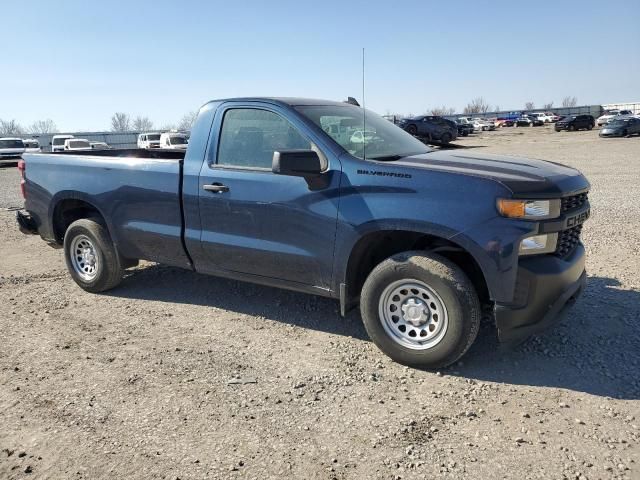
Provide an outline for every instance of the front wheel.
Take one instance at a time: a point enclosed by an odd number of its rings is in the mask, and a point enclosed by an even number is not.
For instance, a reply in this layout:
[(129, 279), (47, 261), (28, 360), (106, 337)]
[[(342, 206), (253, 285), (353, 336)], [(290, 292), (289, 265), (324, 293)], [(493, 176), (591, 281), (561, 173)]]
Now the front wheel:
[(417, 127), (414, 125), (409, 125), (406, 129), (406, 131), (412, 135), (417, 135)]
[(411, 251), (395, 255), (376, 266), (365, 282), (361, 294), (361, 312), (365, 328), (373, 342), (386, 354), (394, 360), (405, 365), (430, 368), (439, 368), (452, 364), (466, 352), (476, 338), (480, 324), (481, 312), (479, 299), (472, 283), (458, 266), (441, 256), (417, 251)]
[(81, 219), (72, 223), (68, 228), (64, 237), (64, 248), (66, 265), (74, 281), (84, 290), (94, 293), (105, 291), (114, 288), (122, 279), (124, 271), (122, 261), (116, 250), (106, 227), (94, 219)]
[(594, 125), (589, 124), (587, 127), (587, 130), (590, 130), (588, 131), (592, 130), (593, 126)]
[(444, 133), (441, 137), (441, 143), (445, 145), (449, 144), (452, 138), (452, 136), (448, 133)]

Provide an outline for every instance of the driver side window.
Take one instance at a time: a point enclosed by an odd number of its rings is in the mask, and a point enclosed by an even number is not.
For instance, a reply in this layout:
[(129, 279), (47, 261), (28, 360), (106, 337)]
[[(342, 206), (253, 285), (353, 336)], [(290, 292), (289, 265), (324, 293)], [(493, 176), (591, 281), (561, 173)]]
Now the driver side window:
[(217, 164), (222, 165), (271, 169), (274, 151), (298, 149), (308, 150), (312, 148), (310, 141), (304, 138), (290, 122), (278, 114), (265, 110), (250, 108), (237, 108), (228, 110), (224, 116), (221, 129), (217, 158)]

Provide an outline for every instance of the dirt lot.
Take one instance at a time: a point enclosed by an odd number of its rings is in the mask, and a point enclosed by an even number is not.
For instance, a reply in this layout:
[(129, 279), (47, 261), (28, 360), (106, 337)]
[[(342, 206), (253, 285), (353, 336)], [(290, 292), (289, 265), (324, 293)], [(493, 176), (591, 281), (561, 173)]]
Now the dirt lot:
[(592, 215), (583, 236), (588, 252), (589, 287), (562, 324), (513, 351), (498, 350), (492, 325), (486, 324), (463, 362), (441, 372), (414, 370), (392, 363), (367, 340), (357, 312), (342, 320), (333, 301), (273, 289), (218, 279), (151, 264), (134, 269), (122, 285), (108, 294), (94, 295), (81, 291), (66, 273), (61, 252), (48, 247), (38, 238), (21, 236), (14, 227), (12, 207), (19, 206), (16, 169), (0, 169), (0, 478), (167, 478), (245, 478), (390, 479), (431, 478), (589, 478), (640, 478), (640, 138), (599, 140), (596, 132), (558, 133), (542, 128), (509, 128), (460, 140), (468, 153), (509, 153), (563, 162), (580, 168), (591, 180)]

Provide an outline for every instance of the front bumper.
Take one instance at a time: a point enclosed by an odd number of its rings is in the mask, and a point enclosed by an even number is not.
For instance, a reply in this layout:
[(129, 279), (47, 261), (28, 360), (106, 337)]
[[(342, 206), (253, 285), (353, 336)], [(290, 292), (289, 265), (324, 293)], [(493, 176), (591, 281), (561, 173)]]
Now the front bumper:
[(515, 345), (525, 340), (531, 335), (547, 328), (562, 319), (565, 310), (582, 292), (586, 284), (585, 255), (584, 247), (580, 244), (570, 256), (564, 259), (551, 255), (543, 255), (539, 257), (524, 258), (520, 260), (513, 303), (507, 304), (495, 304), (495, 317), (500, 341), (510, 345)]

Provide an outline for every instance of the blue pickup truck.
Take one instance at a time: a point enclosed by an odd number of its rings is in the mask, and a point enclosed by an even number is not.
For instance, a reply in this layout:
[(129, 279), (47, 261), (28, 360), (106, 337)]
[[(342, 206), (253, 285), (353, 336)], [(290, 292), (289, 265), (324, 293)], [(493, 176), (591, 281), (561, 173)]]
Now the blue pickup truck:
[(478, 333), (481, 316), (491, 312), (501, 341), (514, 344), (547, 326), (579, 295), (586, 283), (585, 250), (579, 238), (584, 221), (589, 217), (588, 182), (576, 169), (551, 162), (456, 151), (433, 150), (388, 121), (357, 106), (337, 102), (289, 98), (241, 98), (209, 102), (200, 109), (186, 152), (155, 150), (121, 150), (25, 155), (19, 166), (25, 206), (16, 216), (21, 232), (40, 235), (49, 244), (63, 248), (69, 273), (78, 285), (89, 292), (101, 292), (118, 286), (125, 270), (143, 259), (214, 275), (280, 287), (337, 299), (343, 314), (359, 305), (365, 328), (375, 344), (394, 360), (408, 365), (435, 368), (453, 363), (467, 351)]

